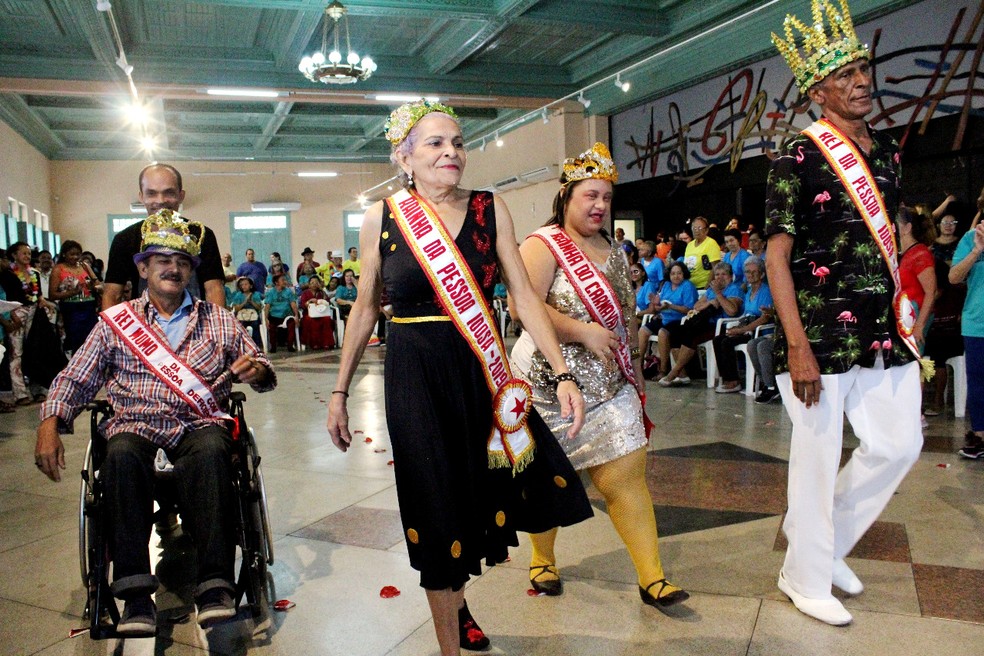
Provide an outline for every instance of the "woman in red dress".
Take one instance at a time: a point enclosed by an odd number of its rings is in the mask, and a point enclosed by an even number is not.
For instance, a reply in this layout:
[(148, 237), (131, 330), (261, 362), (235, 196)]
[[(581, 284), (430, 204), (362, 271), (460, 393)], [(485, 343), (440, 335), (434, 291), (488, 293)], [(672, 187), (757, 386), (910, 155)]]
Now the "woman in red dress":
[(321, 280), (318, 276), (310, 276), (307, 288), (300, 296), (299, 304), (303, 311), (300, 327), (301, 341), (304, 345), (313, 350), (331, 349), (335, 347), (334, 330), (334, 323), (330, 313), (329, 296), (324, 290)]

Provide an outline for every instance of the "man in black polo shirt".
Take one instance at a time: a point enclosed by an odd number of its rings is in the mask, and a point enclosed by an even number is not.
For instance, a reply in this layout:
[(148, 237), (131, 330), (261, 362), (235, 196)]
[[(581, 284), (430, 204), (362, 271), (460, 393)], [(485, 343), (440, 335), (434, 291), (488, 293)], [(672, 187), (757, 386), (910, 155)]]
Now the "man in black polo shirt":
[[(131, 281), (134, 297), (139, 297), (147, 283), (141, 278), (132, 257), (141, 250), (141, 221), (118, 233), (112, 241), (102, 299), (102, 308), (106, 309), (122, 301), (122, 294), (127, 281)], [(171, 165), (155, 163), (143, 168), (138, 178), (140, 200), (145, 206), (149, 216), (164, 208), (177, 212), (185, 197), (180, 173)], [(201, 263), (193, 274), (188, 289), (193, 296), (207, 300), (221, 307), (225, 305), (224, 282), (224, 272), (215, 236), (210, 228), (204, 227), (205, 234), (201, 242)], [(196, 225), (190, 229), (198, 237)]]

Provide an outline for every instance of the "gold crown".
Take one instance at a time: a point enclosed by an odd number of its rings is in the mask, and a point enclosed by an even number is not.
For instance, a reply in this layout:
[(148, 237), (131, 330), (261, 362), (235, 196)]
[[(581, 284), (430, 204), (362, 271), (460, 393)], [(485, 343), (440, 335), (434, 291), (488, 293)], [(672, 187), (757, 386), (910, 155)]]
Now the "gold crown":
[[(201, 242), (204, 237), (204, 229), (201, 223), (185, 221), (178, 213), (168, 209), (162, 209), (147, 218), (143, 223), (141, 231), (141, 251), (181, 253), (189, 256), (194, 259), (198, 258), (201, 250)], [(190, 225), (198, 225), (200, 235), (197, 239), (189, 231)]]
[(421, 118), (432, 112), (441, 112), (457, 120), (457, 116), (452, 108), (438, 102), (432, 102), (422, 99), (404, 104), (393, 111), (390, 115), (384, 126), (386, 138), (395, 146), (402, 142), (413, 127)]
[[(798, 88), (804, 92), (838, 68), (860, 58), (871, 59), (868, 45), (860, 43), (856, 34), (846, 1), (840, 0), (840, 12), (835, 8), (830, 0), (812, 0), (813, 26), (807, 26), (794, 16), (787, 14), (784, 23), (784, 39), (772, 32), (771, 39), (791, 69)], [(793, 27), (797, 28), (803, 37), (803, 55), (799, 52), (793, 33)], [(824, 28), (824, 15), (829, 23), (829, 37)]]
[(563, 164), (563, 171), (560, 184), (565, 185), (571, 182), (593, 178), (611, 181), (614, 185), (618, 180), (618, 173), (608, 148), (603, 144), (598, 142), (590, 149), (573, 158), (567, 158)]

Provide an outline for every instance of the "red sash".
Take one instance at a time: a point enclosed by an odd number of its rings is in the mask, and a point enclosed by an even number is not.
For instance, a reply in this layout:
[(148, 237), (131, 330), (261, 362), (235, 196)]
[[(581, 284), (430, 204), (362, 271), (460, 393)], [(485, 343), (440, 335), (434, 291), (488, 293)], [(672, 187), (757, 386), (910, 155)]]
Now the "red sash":
[(526, 426), (526, 420), (531, 408), (531, 390), (528, 384), (512, 376), (504, 347), (490, 310), (469, 267), (435, 211), (415, 193), (403, 189), (386, 200), (392, 214), (410, 249), (428, 278), (444, 310), (481, 363), (486, 382), (493, 395), (493, 428), (488, 443), (489, 467), (511, 467), (516, 474), (534, 459), (535, 443)]
[(173, 352), (166, 340), (161, 339), (127, 301), (114, 306), (100, 313), (104, 321), (127, 345), (134, 354), (170, 389), (187, 403), (200, 417), (228, 420), (233, 420), (229, 415), (220, 409), (207, 382), (194, 370), (181, 360), (179, 356)]
[[(614, 333), (618, 340), (616, 360), (625, 378), (638, 389), (637, 380), (632, 362), (628, 333), (618, 296), (605, 276), (591, 260), (559, 225), (542, 227), (530, 235), (541, 240), (548, 248), (576, 291), (593, 320)], [(646, 414), (644, 394), (639, 394), (643, 404), (643, 418), (647, 439), (654, 425)]]

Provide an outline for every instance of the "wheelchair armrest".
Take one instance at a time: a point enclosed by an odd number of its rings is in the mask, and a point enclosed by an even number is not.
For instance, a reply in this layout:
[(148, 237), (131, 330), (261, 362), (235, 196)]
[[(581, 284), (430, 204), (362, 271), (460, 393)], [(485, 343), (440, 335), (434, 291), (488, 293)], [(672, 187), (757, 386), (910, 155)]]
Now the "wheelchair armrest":
[(110, 403), (104, 399), (91, 401), (84, 406), (84, 409), (90, 411), (95, 411), (103, 413), (110, 413), (112, 410)]
[(245, 392), (238, 391), (234, 391), (230, 393), (229, 399), (231, 403), (241, 403), (245, 402), (246, 398)]

